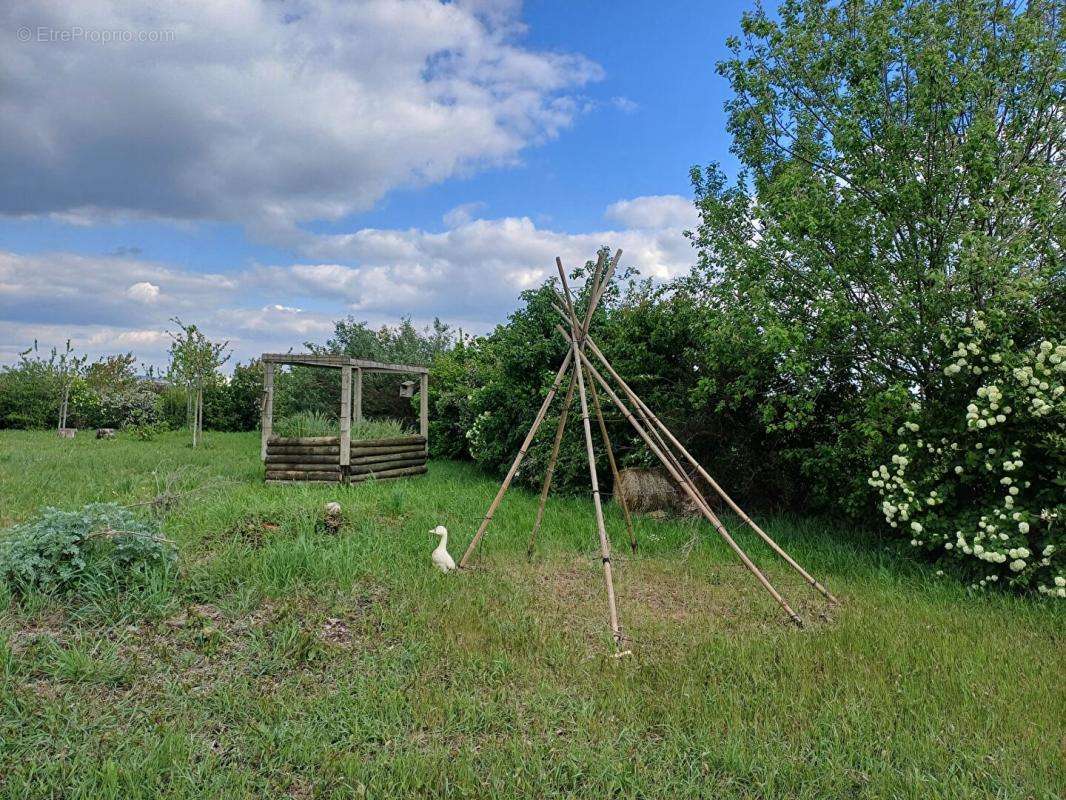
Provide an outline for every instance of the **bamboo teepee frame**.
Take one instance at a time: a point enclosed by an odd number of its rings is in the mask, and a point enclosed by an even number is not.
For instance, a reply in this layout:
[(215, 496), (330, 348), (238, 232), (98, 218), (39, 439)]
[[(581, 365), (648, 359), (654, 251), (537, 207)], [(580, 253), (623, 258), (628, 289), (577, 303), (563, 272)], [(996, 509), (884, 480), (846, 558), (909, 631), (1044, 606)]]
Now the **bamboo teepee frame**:
[[(579, 320), (561, 259), (555, 259), (562, 289), (554, 307), (565, 325), (556, 325), (556, 331), (566, 339), (570, 347), (514, 460), (478, 528), (460, 560), (459, 568), (465, 568), (488, 528), (566, 376), (571, 376), (562, 407), (527, 549), (532, 556), (576, 387), (588, 460), (594, 510), (608, 603), (609, 623), (617, 651), (623, 640), (614, 593), (610, 541), (605, 528), (590, 415), (589, 394), (614, 481), (618, 485), (618, 471), (600, 402), (597, 385), (621, 413), (697, 509), (796, 625), (802, 627), (802, 620), (729, 533), (686, 468), (683, 461), (788, 565), (798, 572), (808, 584), (834, 604), (839, 601), (784, 550), (740, 508), (613, 368), (589, 333), (591, 319), (621, 259), (621, 249), (608, 263), (602, 253), (590, 278), (587, 307)], [(638, 549), (630, 513), (622, 496), (615, 494), (622, 508), (632, 552)], [(620, 396), (588, 356), (590, 352), (625, 398)]]

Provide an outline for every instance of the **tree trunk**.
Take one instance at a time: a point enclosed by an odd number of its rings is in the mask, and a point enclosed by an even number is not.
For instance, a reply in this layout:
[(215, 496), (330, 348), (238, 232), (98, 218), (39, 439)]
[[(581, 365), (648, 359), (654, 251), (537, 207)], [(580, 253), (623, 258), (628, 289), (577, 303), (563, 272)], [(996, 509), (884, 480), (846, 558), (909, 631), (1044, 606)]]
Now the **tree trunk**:
[(203, 431), (203, 390), (201, 385), (197, 392), (197, 434), (198, 444), (202, 445)]
[(59, 412), (59, 423), (58, 428), (62, 429), (67, 427), (67, 422), (70, 386), (71, 385), (68, 384), (63, 387)]
[(192, 446), (196, 447), (196, 431), (194, 413), (194, 393), (191, 383), (187, 385), (187, 412), (186, 419), (187, 425), (192, 433)]

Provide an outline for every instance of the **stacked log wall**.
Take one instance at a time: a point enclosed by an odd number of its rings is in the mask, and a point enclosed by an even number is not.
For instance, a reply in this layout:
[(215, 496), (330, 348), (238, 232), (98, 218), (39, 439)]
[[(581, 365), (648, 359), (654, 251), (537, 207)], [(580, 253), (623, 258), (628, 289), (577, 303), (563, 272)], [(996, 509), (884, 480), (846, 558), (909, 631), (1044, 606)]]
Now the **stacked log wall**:
[(267, 439), (265, 460), (267, 482), (325, 481), (352, 483), (362, 482), (371, 478), (380, 479), (400, 478), (425, 473), (427, 457), (426, 440), (424, 436), (412, 435), (380, 439), (352, 441), (349, 450), (350, 464), (343, 468), (340, 463), (340, 437), (286, 437), (272, 436)]

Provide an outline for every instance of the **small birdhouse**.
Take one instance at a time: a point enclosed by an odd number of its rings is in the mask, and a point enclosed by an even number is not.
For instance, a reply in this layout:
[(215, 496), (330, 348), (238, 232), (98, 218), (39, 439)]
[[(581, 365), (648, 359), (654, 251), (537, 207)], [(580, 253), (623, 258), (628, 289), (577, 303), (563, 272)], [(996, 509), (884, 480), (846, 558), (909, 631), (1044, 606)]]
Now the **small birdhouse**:
[(399, 397), (408, 398), (414, 397), (417, 384), (415, 381), (408, 380), (400, 382)]

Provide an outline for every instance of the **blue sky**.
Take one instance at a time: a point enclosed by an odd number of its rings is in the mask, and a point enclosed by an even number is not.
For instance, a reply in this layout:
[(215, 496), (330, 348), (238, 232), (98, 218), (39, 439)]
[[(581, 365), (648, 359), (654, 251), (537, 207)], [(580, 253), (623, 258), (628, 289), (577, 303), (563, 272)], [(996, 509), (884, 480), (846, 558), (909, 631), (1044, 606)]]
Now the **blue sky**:
[[(678, 274), (691, 265), (691, 248), (680, 234), (695, 221), (687, 173), (691, 165), (719, 161), (733, 172), (723, 109), (729, 87), (713, 70), (748, 3), (463, 2), (444, 7), (431, 0), (381, 0), (359, 3), (261, 3), (201, 0), (180, 10), (86, 3), (75, 10), (31, 3), (1, 11), (0, 99), (12, 120), (0, 137), (0, 360), (7, 361), (35, 338), (50, 345), (68, 337), (91, 354), (128, 349), (157, 364), (165, 357), (167, 319), (177, 314), (233, 341), (238, 359), (325, 338), (332, 320), (350, 314), (378, 325), (405, 315), (424, 323), (435, 316), (474, 331), (488, 330), (513, 308), (518, 292), (550, 275), (555, 254), (570, 262), (591, 256), (599, 243), (625, 248), (628, 263), (659, 279)], [(56, 42), (53, 31), (82, 30), (81, 41)], [(128, 39), (104, 43), (96, 30)]]

